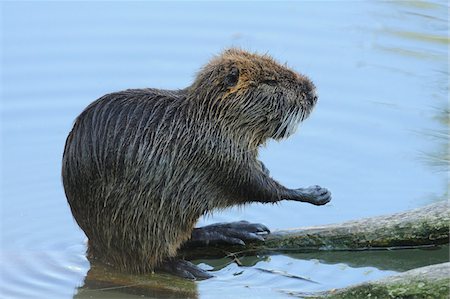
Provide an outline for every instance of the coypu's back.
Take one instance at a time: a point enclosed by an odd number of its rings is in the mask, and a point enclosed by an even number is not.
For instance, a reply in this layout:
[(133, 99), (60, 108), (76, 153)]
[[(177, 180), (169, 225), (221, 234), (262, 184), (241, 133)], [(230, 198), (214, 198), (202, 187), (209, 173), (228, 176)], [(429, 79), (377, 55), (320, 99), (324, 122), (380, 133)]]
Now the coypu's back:
[[(90, 240), (90, 251), (97, 257), (107, 254), (106, 260), (113, 260), (119, 264), (123, 259), (115, 259), (115, 255), (122, 256), (122, 244), (117, 244), (128, 230), (142, 230), (144, 234), (173, 224), (175, 219), (170, 219), (166, 212), (153, 211), (154, 223), (159, 223), (160, 228), (148, 226), (147, 219), (150, 211), (145, 208), (157, 209), (167, 197), (175, 197), (176, 194), (162, 194), (174, 176), (179, 177), (185, 175), (182, 168), (170, 168), (178, 164), (173, 159), (184, 140), (185, 144), (191, 142), (190, 137), (182, 139), (186, 134), (186, 128), (182, 121), (187, 119), (183, 103), (185, 96), (185, 91), (169, 91), (150, 89), (135, 89), (108, 94), (89, 105), (76, 120), (74, 126), (67, 139), (63, 159), (63, 182), (70, 207), (77, 222)], [(130, 248), (130, 254), (135, 254), (136, 264), (146, 265), (150, 263), (139, 252), (152, 252), (157, 260), (161, 249), (136, 239)], [(133, 210), (123, 213), (123, 209), (133, 205)], [(164, 248), (166, 252), (176, 250), (173, 248)], [(141, 227), (130, 227), (130, 223), (137, 224)], [(133, 269), (134, 265), (123, 265), (124, 267)], [(150, 201), (143, 201), (140, 197), (147, 197)], [(110, 248), (108, 253), (104, 252), (104, 248)], [(114, 227), (121, 227), (120, 232)]]
[[(130, 165), (124, 162), (128, 160), (136, 160), (149, 159), (156, 162), (165, 151), (158, 150), (158, 146), (166, 146), (163, 132), (167, 130), (176, 114), (182, 113), (180, 103), (185, 97), (184, 92), (152, 89), (132, 89), (106, 95), (91, 104), (78, 116), (66, 142), (63, 170), (68, 176), (63, 177), (68, 180), (71, 174), (66, 172), (78, 171), (90, 179), (103, 179), (108, 180), (111, 176), (124, 175)], [(77, 168), (68, 168), (64, 167), (68, 163), (76, 163)], [(154, 151), (148, 151), (150, 143)], [(157, 143), (154, 138), (158, 138)]]

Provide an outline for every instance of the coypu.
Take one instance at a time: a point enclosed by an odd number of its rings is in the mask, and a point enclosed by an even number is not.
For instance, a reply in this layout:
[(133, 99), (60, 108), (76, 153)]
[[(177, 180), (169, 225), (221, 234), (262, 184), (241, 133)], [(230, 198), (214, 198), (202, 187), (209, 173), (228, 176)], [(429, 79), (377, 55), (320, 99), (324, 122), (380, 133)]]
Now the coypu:
[(315, 87), (309, 79), (279, 64), (270, 57), (237, 49), (229, 49), (213, 59), (201, 69), (192, 85), (181, 90), (133, 89), (108, 94), (91, 103), (76, 119), (65, 145), (62, 167), (63, 185), (73, 216), (88, 238), (88, 255), (128, 272), (143, 273), (161, 269), (189, 278), (209, 278), (210, 274), (186, 261), (175, 258), (178, 249), (183, 243), (200, 244), (228, 243), (240, 244), (248, 240), (263, 240), (260, 233), (269, 232), (265, 226), (242, 221), (208, 226), (193, 229), (200, 216), (213, 210), (252, 202), (273, 203), (282, 200), (294, 200), (322, 206), (331, 200), (330, 191), (318, 186), (290, 190), (271, 178), (267, 169), (258, 159), (258, 148), (270, 138), (280, 140), (293, 134), (298, 124), (306, 118), (317, 101)]

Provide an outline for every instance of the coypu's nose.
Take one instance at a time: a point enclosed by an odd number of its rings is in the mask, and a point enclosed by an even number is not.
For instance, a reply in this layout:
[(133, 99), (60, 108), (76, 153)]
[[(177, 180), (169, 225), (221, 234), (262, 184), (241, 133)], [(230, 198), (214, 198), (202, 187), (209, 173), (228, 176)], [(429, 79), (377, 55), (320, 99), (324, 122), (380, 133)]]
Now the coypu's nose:
[(318, 99), (318, 97), (314, 83), (307, 77), (301, 74), (294, 72), (293, 72), (297, 86), (297, 91), (300, 96), (307, 105), (311, 107), (314, 106)]
[(318, 99), (318, 96), (315, 88), (313, 88), (308, 94), (306, 100), (307, 100), (309, 105), (312, 106), (314, 106), (316, 103)]

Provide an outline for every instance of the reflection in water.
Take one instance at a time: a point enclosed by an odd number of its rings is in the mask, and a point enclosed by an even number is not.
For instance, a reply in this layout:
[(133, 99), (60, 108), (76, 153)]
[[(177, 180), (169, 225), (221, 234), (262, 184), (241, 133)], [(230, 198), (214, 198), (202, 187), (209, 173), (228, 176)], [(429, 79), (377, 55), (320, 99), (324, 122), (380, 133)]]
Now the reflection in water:
[(78, 299), (85, 298), (120, 298), (126, 294), (126, 298), (133, 298), (133, 294), (137, 298), (198, 298), (197, 286), (194, 281), (183, 279), (169, 275), (162, 274), (134, 275), (118, 272), (113, 269), (98, 263), (91, 263), (91, 267), (86, 276), (83, 286), (79, 287), (74, 297)]
[(443, 172), (447, 172), (449, 169), (450, 158), (449, 145), (449, 140), (450, 136), (449, 132), (450, 120), (449, 122), (450, 109), (447, 107), (440, 109), (435, 109), (437, 110), (435, 119), (442, 125), (442, 129), (436, 130), (430, 130), (425, 132), (424, 134), (433, 139), (436, 145), (436, 149), (434, 152), (426, 154), (426, 160), (428, 164), (435, 168), (439, 171)]
[(449, 132), (450, 124), (449, 118), (450, 110), (447, 106), (441, 109), (437, 109), (437, 115), (435, 118), (441, 125), (442, 129), (437, 129), (424, 131), (423, 134), (430, 139), (435, 145), (435, 149), (429, 152), (423, 153), (422, 157), (428, 165), (429, 165), (438, 172), (442, 173), (447, 176), (444, 186), (442, 195), (438, 195), (431, 199), (435, 201), (443, 200), (447, 201), (449, 197), (450, 181), (450, 177), (448, 176), (450, 164), (450, 155), (449, 144), (450, 136)]
[[(253, 276), (257, 276), (260, 282), (253, 282), (254, 286), (263, 285), (265, 280), (275, 281), (283, 281), (289, 288), (282, 289), (282, 292), (322, 289), (326, 278), (314, 273), (324, 268), (321, 264), (328, 264), (335, 268), (348, 272), (353, 271), (357, 273), (358, 279), (362, 281), (376, 278), (377, 269), (392, 271), (405, 271), (424, 266), (448, 261), (448, 246), (443, 246), (427, 249), (415, 249), (368, 251), (359, 251), (292, 253), (283, 255), (261, 256), (245, 256), (230, 258), (196, 260), (194, 263), (208, 266), (212, 274), (217, 276), (209, 281), (203, 281), (199, 285), (226, 288), (227, 282), (236, 288), (236, 278), (240, 276), (247, 278)], [(164, 274), (140, 275), (127, 275), (116, 271), (102, 265), (93, 263), (87, 275), (83, 286), (79, 288), (74, 298), (120, 298), (124, 296), (128, 298), (140, 297), (163, 298), (195, 298), (199, 297), (197, 283)], [(270, 260), (280, 258), (288, 261), (285, 266), (281, 263), (274, 263)], [(301, 265), (293, 268), (286, 265), (295, 265), (296, 261)], [(230, 291), (224, 288), (222, 294), (226, 294)], [(334, 268), (332, 273), (337, 274)]]
[(407, 271), (412, 269), (429, 265), (441, 263), (449, 261), (449, 246), (437, 246), (437, 247), (418, 249), (386, 250), (362, 251), (345, 251), (305, 253), (301, 253), (289, 255), (291, 257), (299, 259), (314, 259), (324, 263), (331, 264), (344, 263), (352, 267), (375, 267), (381, 270), (389, 270), (402, 272)]
[[(431, 141), (434, 149), (422, 151), (421, 157), (436, 171), (444, 174), (448, 174), (450, 162), (449, 141), (450, 136), (449, 131), (450, 122), (449, 120), (450, 110), (448, 106), (448, 52), (444, 52), (430, 49), (430, 47), (419, 47), (415, 46), (415, 51), (408, 50), (410, 55), (411, 53), (419, 58), (427, 60), (432, 59), (440, 62), (440, 65), (433, 70), (434, 75), (431, 80), (423, 76), (425, 84), (429, 84), (436, 89), (426, 100), (433, 115), (431, 118), (437, 122), (437, 127), (423, 129), (418, 131)], [(424, 45), (429, 44), (439, 44), (448, 49), (450, 42), (448, 34), (449, 27), (448, 16), (440, 14), (432, 15), (425, 13), (431, 11), (441, 11), (442, 5), (447, 8), (445, 3), (440, 4), (427, 1), (397, 1), (391, 3), (401, 6), (418, 6), (424, 9), (424, 13), (419, 13), (405, 10), (415, 18), (429, 20), (427, 27), (441, 31), (447, 32), (447, 34), (433, 34), (428, 31), (421, 29), (421, 31), (401, 30), (387, 30), (386, 33), (401, 39), (417, 42)], [(443, 185), (444, 192), (429, 197), (432, 201), (448, 200), (450, 183), (448, 175)]]

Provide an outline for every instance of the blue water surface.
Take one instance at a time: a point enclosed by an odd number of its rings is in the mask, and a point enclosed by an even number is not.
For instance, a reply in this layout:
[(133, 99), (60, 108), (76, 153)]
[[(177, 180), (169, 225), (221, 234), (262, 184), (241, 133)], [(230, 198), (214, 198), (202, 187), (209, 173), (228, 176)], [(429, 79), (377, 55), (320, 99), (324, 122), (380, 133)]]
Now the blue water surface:
[[(448, 186), (445, 159), (441, 153), (446, 151), (448, 120), (448, 3), (444, 1), (365, 1), (313, 1), (263, 2), (245, 1), (215, 2), (168, 1), (142, 2), (87, 2), (8, 1), (0, 3), (1, 15), (1, 177), (0, 181), (1, 215), (0, 295), (4, 298), (71, 298), (82, 283), (90, 265), (85, 257), (85, 236), (73, 220), (65, 198), (60, 178), (61, 160), (64, 142), (76, 116), (92, 101), (106, 93), (129, 88), (154, 87), (168, 89), (183, 88), (191, 84), (198, 69), (213, 56), (232, 46), (270, 55), (313, 80), (318, 89), (319, 101), (314, 111), (293, 137), (281, 142), (270, 142), (261, 151), (261, 157), (275, 178), (288, 187), (302, 187), (318, 184), (331, 190), (334, 198), (330, 204), (320, 207), (294, 202), (283, 202), (276, 205), (255, 204), (214, 213), (200, 220), (200, 225), (221, 221), (247, 220), (264, 223), (272, 229), (317, 225), (400, 211), (421, 206), (446, 197)], [(388, 275), (397, 271), (394, 267), (381, 269), (369, 261), (364, 265), (349, 266), (347, 262), (327, 262), (296, 256), (277, 255), (260, 262), (240, 275), (233, 275), (242, 270), (234, 263), (215, 272), (216, 278), (198, 284), (199, 298), (239, 297), (266, 298), (289, 297), (292, 292), (326, 290)], [(312, 276), (319, 284), (299, 283), (294, 279), (255, 270), (259, 266), (302, 276)]]

